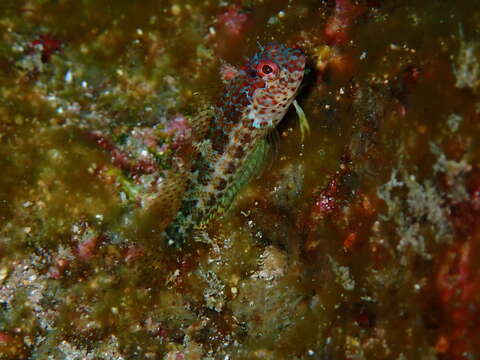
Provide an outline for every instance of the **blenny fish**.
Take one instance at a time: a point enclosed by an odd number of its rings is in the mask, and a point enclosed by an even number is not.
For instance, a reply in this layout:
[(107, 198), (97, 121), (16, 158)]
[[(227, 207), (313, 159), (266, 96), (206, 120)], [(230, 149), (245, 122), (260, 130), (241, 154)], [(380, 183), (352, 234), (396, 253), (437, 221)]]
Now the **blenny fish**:
[[(248, 183), (261, 167), (268, 149), (267, 135), (273, 130), (284, 116), (296, 95), (304, 74), (306, 59), (301, 50), (271, 43), (263, 47), (239, 69), (223, 64), (222, 75), (225, 86), (222, 96), (208, 114), (205, 129), (197, 132), (202, 134), (195, 145), (199, 155), (191, 170), (192, 175), (177, 215), (163, 233), (169, 245), (180, 246), (198, 230), (202, 229), (213, 217), (218, 218), (223, 215), (242, 186)], [(193, 126), (198, 125), (202, 121), (192, 121)]]

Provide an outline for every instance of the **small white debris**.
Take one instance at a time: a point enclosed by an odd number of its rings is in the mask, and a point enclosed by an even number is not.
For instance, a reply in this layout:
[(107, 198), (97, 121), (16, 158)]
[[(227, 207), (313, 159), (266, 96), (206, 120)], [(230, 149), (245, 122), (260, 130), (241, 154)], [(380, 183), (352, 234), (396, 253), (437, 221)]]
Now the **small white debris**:
[(458, 129), (463, 119), (463, 117), (457, 114), (454, 113), (450, 115), (447, 120), (447, 123), (449, 127), (452, 132), (456, 132)]
[(72, 83), (73, 79), (73, 75), (72, 71), (69, 70), (65, 75), (65, 82), (68, 83)]
[(56, 97), (55, 95), (48, 95), (47, 98), (48, 101), (55, 102), (57, 98)]
[(19, 44), (15, 44), (12, 46), (12, 50), (15, 52), (19, 53), (24, 52), (24, 47)]
[(390, 44), (390, 49), (394, 51), (401, 50), (402, 48), (402, 47), (393, 43)]
[(473, 89), (477, 87), (480, 83), (480, 66), (479, 62), (480, 50), (480, 42), (470, 41), (465, 40), (462, 27), (460, 27), (459, 34), (460, 49), (456, 60), (456, 64), (453, 64), (453, 72), (456, 78), (456, 86), (459, 88), (469, 87)]
[(335, 261), (331, 256), (328, 256), (329, 259), (332, 266), (332, 269), (336, 276), (336, 280), (345, 290), (350, 291), (354, 290), (355, 286), (355, 281), (351, 275), (348, 267), (344, 266), (342, 266)]
[(173, 4), (175, 5), (172, 5), (170, 10), (172, 14), (172, 15), (176, 16), (180, 15), (182, 10), (181, 11), (181, 7), (177, 4)]
[(0, 283), (1, 285), (7, 276), (8, 274), (8, 268), (6, 267), (4, 267), (0, 269)]

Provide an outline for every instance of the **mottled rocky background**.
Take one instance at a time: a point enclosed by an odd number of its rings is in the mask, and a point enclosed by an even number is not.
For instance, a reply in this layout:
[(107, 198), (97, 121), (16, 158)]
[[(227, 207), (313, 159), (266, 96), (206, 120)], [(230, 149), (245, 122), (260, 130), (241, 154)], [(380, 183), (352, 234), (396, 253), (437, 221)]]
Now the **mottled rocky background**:
[[(179, 1), (153, 0), (135, 1), (1, 0), (0, 13), (0, 359), (395, 359), (480, 359), (480, 9), (476, 1), (324, 0)], [(272, 136), (275, 149), (264, 172), (239, 194), (228, 216), (211, 225), (208, 234), (177, 250), (165, 246), (160, 234), (174, 214), (159, 200), (167, 182), (178, 174), (179, 152), (191, 139), (191, 126), (200, 107), (214, 103), (222, 88), (219, 70), (223, 60), (237, 66), (271, 40), (302, 48), (310, 61), (299, 99), (312, 129), (302, 140), (297, 116), (292, 109)]]

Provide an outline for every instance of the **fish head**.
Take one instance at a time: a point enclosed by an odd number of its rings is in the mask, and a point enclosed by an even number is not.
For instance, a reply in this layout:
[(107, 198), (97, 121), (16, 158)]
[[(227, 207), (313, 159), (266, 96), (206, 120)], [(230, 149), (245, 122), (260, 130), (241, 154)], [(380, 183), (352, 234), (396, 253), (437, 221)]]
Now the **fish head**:
[(245, 64), (242, 69), (251, 79), (251, 85), (249, 97), (250, 103), (248, 115), (248, 119), (252, 122), (253, 127), (259, 129), (270, 129), (275, 127), (283, 117), (296, 96), (304, 74), (306, 61), (306, 57), (300, 49), (294, 48), (290, 48), (282, 44), (269, 44), (264, 47)]

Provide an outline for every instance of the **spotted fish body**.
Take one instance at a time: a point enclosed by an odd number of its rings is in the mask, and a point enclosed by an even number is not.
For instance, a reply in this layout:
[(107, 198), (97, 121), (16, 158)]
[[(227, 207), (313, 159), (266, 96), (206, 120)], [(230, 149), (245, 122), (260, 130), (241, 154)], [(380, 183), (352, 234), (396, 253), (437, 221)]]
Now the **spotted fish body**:
[(301, 50), (290, 48), (280, 44), (269, 44), (251, 58), (239, 69), (230, 68), (224, 73), (225, 89), (216, 106), (203, 144), (207, 144), (211, 148), (209, 161), (204, 161), (205, 165), (202, 174), (197, 174), (177, 216), (164, 232), (170, 245), (180, 245), (190, 236), (195, 229), (213, 217), (221, 215), (241, 186), (247, 183), (255, 173), (267, 149), (265, 138), (276, 126), (284, 116), (295, 97), (304, 74), (305, 58)]

